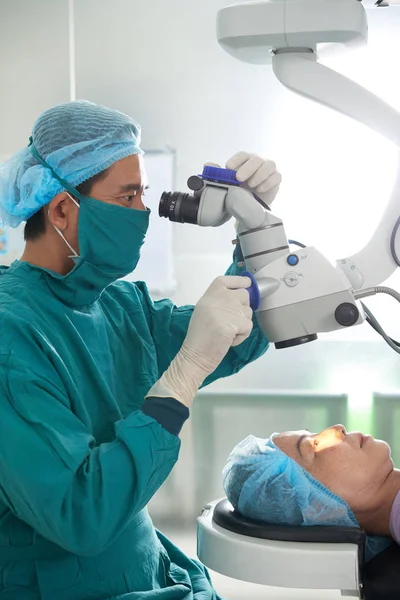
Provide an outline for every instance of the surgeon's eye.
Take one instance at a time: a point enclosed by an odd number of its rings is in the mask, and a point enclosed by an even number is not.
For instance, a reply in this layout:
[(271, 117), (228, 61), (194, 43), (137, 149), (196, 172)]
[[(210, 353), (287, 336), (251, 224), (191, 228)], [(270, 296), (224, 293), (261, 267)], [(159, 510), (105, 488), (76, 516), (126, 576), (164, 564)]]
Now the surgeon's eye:
[(136, 194), (132, 195), (130, 195), (122, 197), (122, 201), (123, 200), (129, 204), (130, 203), (132, 203), (136, 196)]
[(139, 190), (136, 192), (133, 193), (135, 194), (127, 195), (120, 198), (126, 203), (129, 204), (131, 204), (139, 195), (141, 199), (142, 198), (145, 196), (145, 191), (143, 190)]

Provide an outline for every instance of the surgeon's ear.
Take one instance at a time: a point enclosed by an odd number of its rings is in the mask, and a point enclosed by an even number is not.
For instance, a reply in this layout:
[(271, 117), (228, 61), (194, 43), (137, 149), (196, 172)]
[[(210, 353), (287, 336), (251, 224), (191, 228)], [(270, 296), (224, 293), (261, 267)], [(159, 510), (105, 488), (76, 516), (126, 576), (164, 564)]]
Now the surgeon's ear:
[(59, 230), (64, 231), (68, 226), (73, 217), (74, 213), (76, 210), (74, 203), (64, 191), (55, 196), (48, 206), (47, 218), (50, 223), (58, 228)]

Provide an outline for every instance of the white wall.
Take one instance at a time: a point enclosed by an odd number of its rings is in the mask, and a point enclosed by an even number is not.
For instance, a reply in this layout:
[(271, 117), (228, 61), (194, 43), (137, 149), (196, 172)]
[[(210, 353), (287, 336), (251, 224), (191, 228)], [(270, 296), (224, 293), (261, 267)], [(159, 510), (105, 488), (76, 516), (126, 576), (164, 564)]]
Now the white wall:
[(32, 125), (39, 113), (53, 105), (69, 100), (69, 57), (68, 34), (68, 0), (36, 0), (32, 2), (24, 0), (0, 0), (0, 155), (9, 155), (28, 143)]

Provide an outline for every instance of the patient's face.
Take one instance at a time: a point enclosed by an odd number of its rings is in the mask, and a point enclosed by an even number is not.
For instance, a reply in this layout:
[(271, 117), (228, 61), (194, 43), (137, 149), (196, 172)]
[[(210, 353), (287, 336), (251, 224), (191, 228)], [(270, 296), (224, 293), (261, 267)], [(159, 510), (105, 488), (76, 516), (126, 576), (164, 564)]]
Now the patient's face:
[(336, 494), (346, 501), (355, 512), (371, 509), (379, 489), (393, 469), (389, 446), (384, 442), (358, 432), (347, 432), (344, 426), (336, 425), (317, 434), (313, 434), (307, 431), (286, 432), (278, 435), (274, 438), (274, 442), (278, 447), (302, 466), (314, 477)]

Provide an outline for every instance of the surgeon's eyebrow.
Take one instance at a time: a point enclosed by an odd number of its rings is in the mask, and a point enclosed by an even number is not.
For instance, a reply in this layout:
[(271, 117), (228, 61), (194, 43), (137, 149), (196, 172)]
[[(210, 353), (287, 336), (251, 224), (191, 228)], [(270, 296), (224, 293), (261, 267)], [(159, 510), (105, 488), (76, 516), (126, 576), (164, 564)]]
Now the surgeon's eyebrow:
[(127, 184), (120, 186), (119, 191), (120, 192), (139, 191), (150, 188), (149, 187), (148, 185), (129, 183), (131, 184)]

